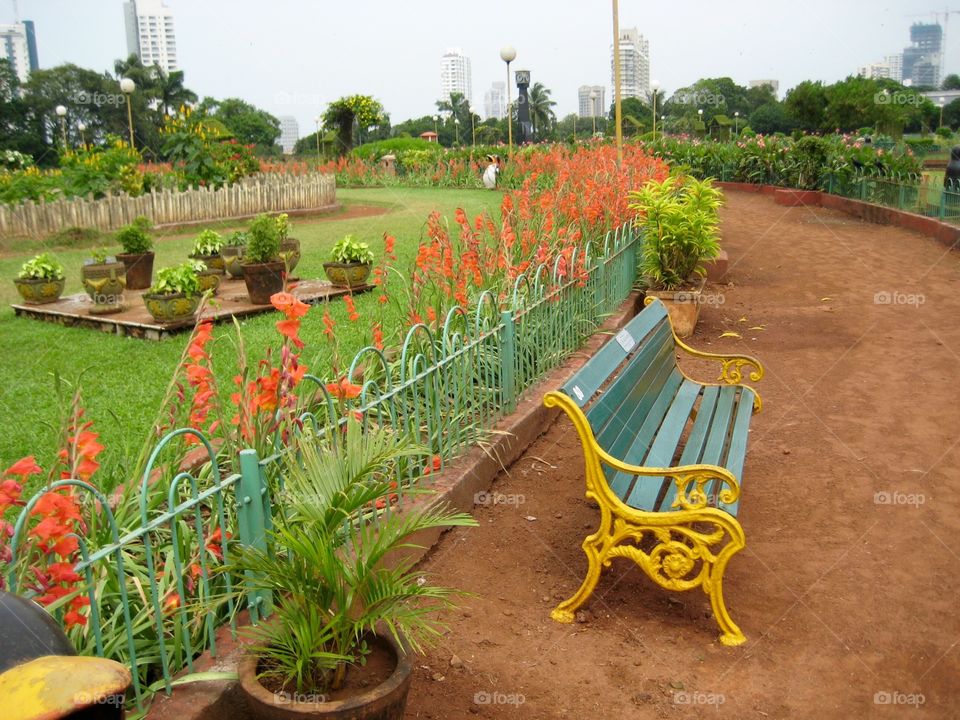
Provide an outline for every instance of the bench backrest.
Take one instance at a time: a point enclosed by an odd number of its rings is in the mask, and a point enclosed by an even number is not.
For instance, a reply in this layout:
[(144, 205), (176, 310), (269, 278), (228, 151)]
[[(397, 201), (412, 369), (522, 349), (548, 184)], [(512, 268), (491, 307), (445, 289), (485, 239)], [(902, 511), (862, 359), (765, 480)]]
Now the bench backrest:
[(672, 331), (665, 307), (659, 302), (646, 307), (594, 355), (561, 389), (582, 408), (591, 405), (585, 414), (601, 447), (614, 456), (621, 457), (633, 441), (658, 397), (670, 396), (682, 382), (682, 376), (677, 368)]

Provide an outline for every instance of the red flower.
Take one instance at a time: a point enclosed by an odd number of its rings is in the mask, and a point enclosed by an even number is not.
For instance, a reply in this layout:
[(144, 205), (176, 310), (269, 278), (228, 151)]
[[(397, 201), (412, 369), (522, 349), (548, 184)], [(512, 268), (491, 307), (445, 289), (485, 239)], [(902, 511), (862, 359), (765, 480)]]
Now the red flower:
[(294, 319), (304, 317), (311, 307), (300, 300), (289, 292), (280, 292), (271, 296), (270, 300), (272, 305), (289, 319)]
[(335, 398), (341, 400), (358, 398), (362, 391), (362, 386), (351, 383), (347, 380), (345, 375), (339, 382), (326, 384), (326, 390)]
[(4, 475), (10, 475), (21, 476), (24, 480), (31, 475), (40, 473), (42, 470), (36, 462), (34, 456), (30, 455), (21, 459), (4, 471)]
[(360, 316), (356, 309), (352, 296), (348, 295), (344, 295), (344, 302), (347, 308), (348, 314), (348, 319), (354, 322), (359, 320)]

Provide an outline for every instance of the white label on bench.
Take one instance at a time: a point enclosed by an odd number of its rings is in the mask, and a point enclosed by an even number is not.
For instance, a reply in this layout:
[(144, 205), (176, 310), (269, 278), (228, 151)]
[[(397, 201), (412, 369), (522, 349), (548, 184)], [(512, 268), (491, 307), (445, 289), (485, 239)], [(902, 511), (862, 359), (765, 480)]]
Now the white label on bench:
[(630, 333), (627, 329), (622, 329), (615, 337), (615, 338), (619, 345), (623, 348), (625, 352), (629, 352), (636, 346), (636, 342)]
[(581, 389), (577, 386), (573, 386), (572, 389), (578, 400), (582, 402), (584, 398), (584, 395)]

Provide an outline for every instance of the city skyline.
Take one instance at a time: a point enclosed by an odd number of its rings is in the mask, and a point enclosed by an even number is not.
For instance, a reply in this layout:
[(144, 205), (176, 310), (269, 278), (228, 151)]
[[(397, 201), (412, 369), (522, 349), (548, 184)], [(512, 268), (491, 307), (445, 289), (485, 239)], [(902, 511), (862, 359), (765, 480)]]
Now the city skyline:
[(137, 55), (145, 65), (157, 65), (168, 73), (179, 69), (177, 59), (176, 42), (172, 9), (166, 5), (165, 0), (126, 0), (123, 4), (123, 13), (127, 46), (127, 55)]
[[(472, 62), (472, 82), (483, 89), (504, 78), (504, 64), (499, 57), (500, 46), (514, 44), (519, 54), (510, 69), (529, 69), (534, 79), (552, 90), (558, 118), (578, 111), (578, 87), (609, 77), (611, 26), (609, 7), (598, 13), (581, 14), (574, 23), (543, 25), (543, 12), (579, 11), (579, 5), (533, 1), (516, 7), (501, 0), (493, 0), (482, 8), (466, 7), (456, 13), (436, 13), (436, 4), (414, 0), (401, 7), (375, 0), (378, 23), (365, 31), (378, 50), (368, 58), (359, 51), (349, 16), (334, 8), (322, 12), (289, 0), (277, 0), (268, 6), (244, 0), (206, 0), (201, 3), (167, 0), (176, 21), (177, 62), (188, 86), (201, 96), (240, 97), (276, 115), (295, 115), (301, 127), (313, 127), (313, 118), (340, 96), (357, 93), (375, 95), (395, 122), (436, 112), (438, 58), (448, 46), (460, 46)], [(867, 59), (880, 58), (903, 46), (918, 9), (910, 0), (892, 0), (882, 8), (854, 3), (840, 6), (821, 0), (810, 0), (805, 15), (793, 18), (787, 34), (777, 4), (760, 13), (738, 16), (706, 3), (684, 2), (665, 8), (623, 1), (620, 12), (621, 28), (639, 27), (651, 42), (651, 74), (668, 94), (703, 77), (729, 76), (743, 86), (753, 77), (777, 78), (782, 96), (803, 79), (833, 82), (853, 73)], [(112, 71), (114, 61), (127, 55), (121, 0), (20, 0), (20, 16), (35, 21), (43, 68), (70, 62), (99, 71)], [(948, 39), (945, 73), (957, 68), (955, 43)], [(396, 32), (413, 15), (418, 16), (418, 32)], [(13, 21), (11, 5), (1, 3), (0, 24)], [(817, 15), (828, 14), (835, 22), (825, 28)], [(863, 32), (847, 33), (840, 28), (858, 26)], [(506, 27), (501, 20), (508, 11), (512, 21)]]

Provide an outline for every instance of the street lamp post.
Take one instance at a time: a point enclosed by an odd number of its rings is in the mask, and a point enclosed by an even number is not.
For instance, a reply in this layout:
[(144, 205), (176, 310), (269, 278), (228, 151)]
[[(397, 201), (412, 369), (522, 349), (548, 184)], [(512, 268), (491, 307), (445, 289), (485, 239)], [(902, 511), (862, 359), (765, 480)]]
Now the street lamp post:
[(661, 114), (660, 116), (661, 126), (661, 134), (665, 134), (665, 126), (666, 128), (665, 122), (666, 118), (665, 114)]
[[(702, 124), (703, 113), (703, 109), (702, 108), (697, 110), (698, 118), (698, 122)], [(705, 136), (705, 131), (706, 129), (704, 126), (704, 134)]]
[(507, 103), (508, 135), (508, 158), (512, 161), (512, 114), (510, 84), (510, 72), (509, 68), (510, 64), (516, 57), (516, 51), (514, 47), (508, 45), (500, 49), (500, 57), (506, 64), (506, 81)]
[(65, 152), (67, 149), (67, 140), (65, 122), (65, 118), (67, 111), (66, 107), (62, 105), (56, 105), (55, 112), (59, 119), (62, 139), (62, 146)]
[(735, 111), (734, 115), (735, 117), (735, 136), (738, 136), (738, 129), (739, 111)]
[(613, 41), (614, 59), (614, 96), (615, 118), (615, 133), (617, 153), (617, 160), (618, 168), (622, 163), (623, 156), (622, 141), (622, 117), (620, 38), (619, 23), (619, 0), (612, 0)]
[(134, 132), (132, 119), (131, 96), (136, 88), (135, 82), (129, 78), (122, 78), (120, 81), (120, 88), (125, 96), (128, 114), (128, 122), (129, 136), (131, 149), (135, 148), (134, 137)]
[(476, 146), (476, 138), (475, 121), (474, 110), (472, 106), (468, 105), (468, 111), (470, 115), (471, 124), (471, 128), (472, 146)]
[(589, 96), (591, 101), (591, 112), (593, 127), (593, 136), (596, 137), (596, 103), (597, 95), (596, 91), (591, 91)]
[(940, 115), (938, 128), (943, 126), (943, 111), (945, 104), (945, 97), (940, 95), (939, 100)]
[(655, 80), (650, 83), (651, 90), (652, 112), (653, 136), (654, 140), (656, 139), (657, 119), (657, 112), (656, 108), (657, 100), (657, 93), (659, 89), (659, 82)]
[(318, 168), (321, 163), (322, 165), (322, 160), (320, 138), (320, 126), (322, 119), (320, 116), (315, 116), (315, 123), (316, 131), (315, 133), (317, 150), (318, 162)]
[(456, 117), (454, 117), (455, 133), (455, 145), (459, 146), (459, 119)]
[(86, 125), (82, 122), (77, 124), (77, 129), (80, 135), (81, 139), (81, 143), (82, 147), (86, 148), (85, 136), (84, 133), (86, 129)]

